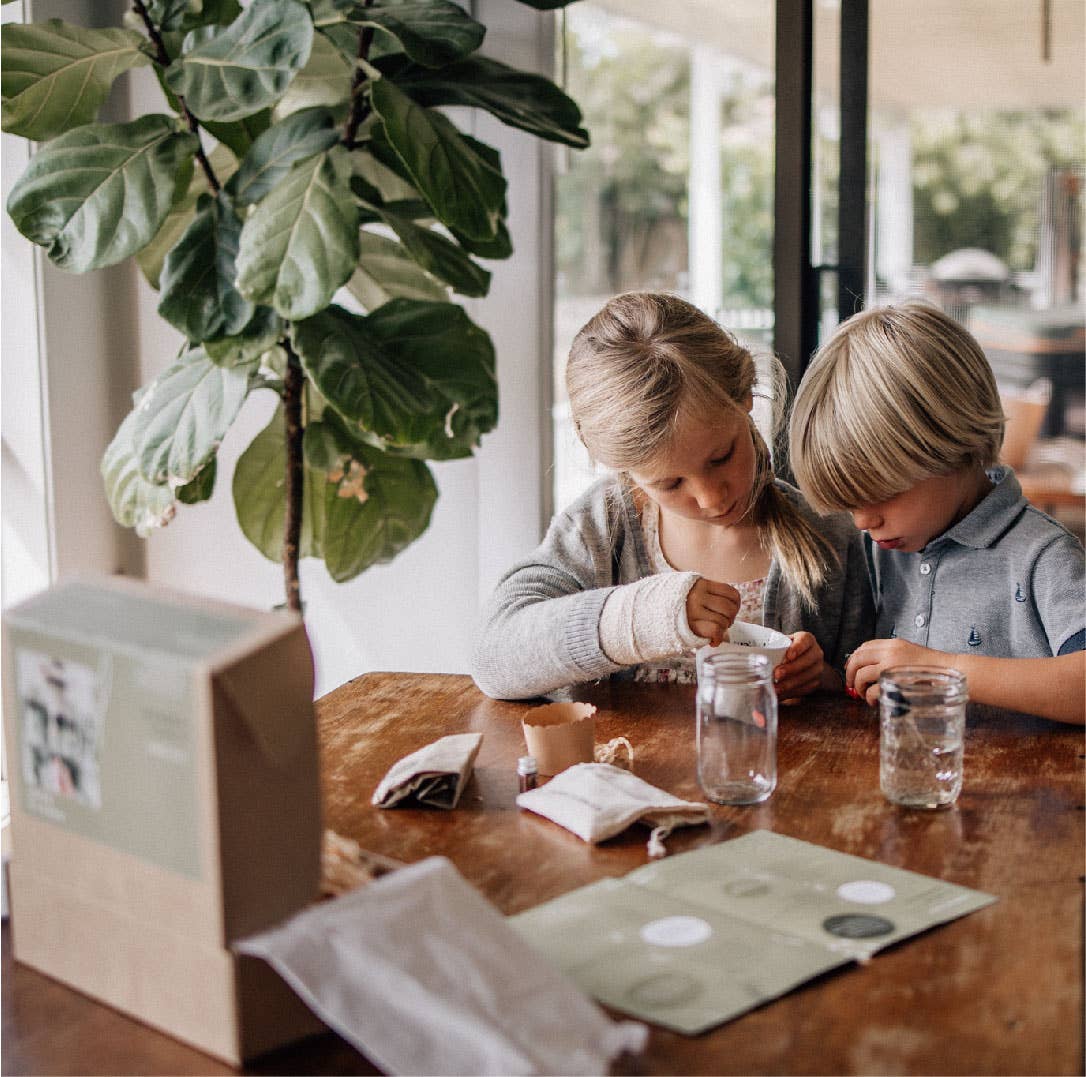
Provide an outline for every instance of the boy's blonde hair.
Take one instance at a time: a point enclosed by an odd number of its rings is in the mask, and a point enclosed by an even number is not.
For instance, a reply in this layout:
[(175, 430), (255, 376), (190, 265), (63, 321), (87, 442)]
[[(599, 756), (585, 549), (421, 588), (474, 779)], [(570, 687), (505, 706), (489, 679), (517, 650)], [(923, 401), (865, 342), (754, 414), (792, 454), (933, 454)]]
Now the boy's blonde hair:
[(745, 405), (749, 396), (769, 396), (773, 404), (783, 398), (785, 381), (780, 362), (767, 355), (769, 388), (759, 385), (755, 358), (735, 337), (693, 305), (671, 294), (631, 292), (614, 297), (581, 329), (573, 341), (565, 373), (572, 415), (579, 437), (594, 460), (626, 475), (645, 466), (669, 448), (683, 416), (710, 424), (732, 409), (749, 423), (755, 449), (756, 465), (749, 512), (757, 526), (763, 546), (780, 560), (783, 572), (810, 607), (815, 606), (815, 595), (835, 557), (831, 546), (776, 487), (769, 449)]
[(993, 467), (1001, 449), (1005, 420), (991, 367), (978, 343), (960, 324), (939, 309), (918, 300), (862, 311), (845, 321), (816, 354), (797, 391), (790, 424), (790, 459), (797, 482), (813, 506), (822, 512), (882, 503), (931, 476), (946, 474), (971, 466)]

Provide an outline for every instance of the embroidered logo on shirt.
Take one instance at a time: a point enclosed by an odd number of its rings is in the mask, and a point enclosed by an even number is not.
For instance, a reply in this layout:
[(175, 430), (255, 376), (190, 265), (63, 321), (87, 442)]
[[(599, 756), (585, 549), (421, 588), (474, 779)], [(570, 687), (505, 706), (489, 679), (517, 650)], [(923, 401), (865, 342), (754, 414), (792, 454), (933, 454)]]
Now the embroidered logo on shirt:
[(1014, 598), (1016, 602), (1021, 603), (1026, 602), (1026, 597), (1022, 590), (1021, 584), (1017, 583)]
[(975, 624), (971, 626), (971, 630), (967, 642), (970, 647), (976, 647), (981, 645), (982, 639), (977, 630)]

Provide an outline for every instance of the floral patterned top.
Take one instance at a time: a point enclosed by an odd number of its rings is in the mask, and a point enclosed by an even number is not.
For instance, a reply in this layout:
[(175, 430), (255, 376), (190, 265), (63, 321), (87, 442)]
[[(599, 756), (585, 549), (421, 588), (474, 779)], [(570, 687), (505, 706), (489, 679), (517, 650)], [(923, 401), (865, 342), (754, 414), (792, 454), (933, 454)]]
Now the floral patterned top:
[[(635, 680), (644, 683), (667, 683), (696, 684), (695, 660), (692, 653), (661, 661), (643, 664), (635, 671)], [(655, 572), (671, 572), (676, 570), (666, 559), (661, 546), (659, 531), (659, 507), (654, 501), (646, 498), (641, 514), (642, 528), (646, 549)], [(740, 595), (740, 607), (735, 619), (759, 625), (763, 624), (763, 608), (766, 581), (764, 577), (755, 580), (732, 583)]]

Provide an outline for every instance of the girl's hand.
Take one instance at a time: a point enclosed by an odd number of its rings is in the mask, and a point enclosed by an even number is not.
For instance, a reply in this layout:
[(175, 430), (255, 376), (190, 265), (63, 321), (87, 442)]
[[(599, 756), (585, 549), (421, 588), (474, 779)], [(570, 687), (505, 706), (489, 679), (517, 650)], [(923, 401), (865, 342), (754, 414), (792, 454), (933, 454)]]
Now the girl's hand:
[(687, 621), (692, 631), (698, 635), (707, 638), (713, 646), (719, 645), (734, 620), (739, 609), (741, 598), (738, 591), (727, 583), (715, 581), (700, 577), (689, 591), (686, 602)]
[(779, 699), (788, 702), (817, 690), (821, 686), (824, 663), (823, 651), (813, 635), (805, 630), (791, 634), (792, 643), (781, 662), (774, 671), (775, 688)]
[(943, 665), (944, 654), (901, 639), (880, 639), (866, 642), (852, 653), (845, 668), (846, 688), (853, 697), (863, 699), (870, 705), (875, 705), (879, 697), (878, 681), (882, 672), (891, 667), (901, 665)]

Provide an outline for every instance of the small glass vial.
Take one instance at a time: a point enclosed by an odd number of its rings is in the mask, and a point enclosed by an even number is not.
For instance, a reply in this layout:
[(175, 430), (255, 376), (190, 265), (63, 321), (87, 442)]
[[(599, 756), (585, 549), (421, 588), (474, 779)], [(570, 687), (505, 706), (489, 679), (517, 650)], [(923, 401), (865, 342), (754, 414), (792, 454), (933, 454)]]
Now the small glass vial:
[(534, 756), (529, 755), (518, 758), (517, 770), (520, 792), (526, 792), (536, 788), (538, 775), (537, 761)]

